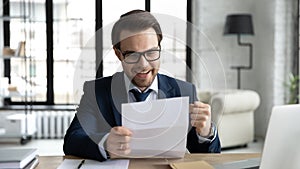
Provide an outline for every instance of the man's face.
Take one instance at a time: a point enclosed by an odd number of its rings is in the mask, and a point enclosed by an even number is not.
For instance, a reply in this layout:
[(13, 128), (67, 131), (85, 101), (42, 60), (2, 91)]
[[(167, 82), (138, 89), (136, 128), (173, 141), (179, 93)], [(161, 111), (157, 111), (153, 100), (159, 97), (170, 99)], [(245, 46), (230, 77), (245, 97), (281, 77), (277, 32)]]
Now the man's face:
[(132, 52), (144, 52), (153, 49), (159, 49), (158, 42), (158, 38), (154, 29), (152, 28), (147, 29), (147, 30), (136, 33), (128, 31), (122, 31), (120, 36), (122, 40), (120, 44), (120, 52), (118, 49), (114, 49), (117, 56), (122, 62), (122, 66), (125, 73), (132, 82), (135, 85), (141, 90), (143, 91), (152, 84), (153, 81), (158, 72), (160, 64), (160, 59), (148, 62), (142, 54), (137, 63), (130, 64), (123, 61), (124, 57), (121, 53)]

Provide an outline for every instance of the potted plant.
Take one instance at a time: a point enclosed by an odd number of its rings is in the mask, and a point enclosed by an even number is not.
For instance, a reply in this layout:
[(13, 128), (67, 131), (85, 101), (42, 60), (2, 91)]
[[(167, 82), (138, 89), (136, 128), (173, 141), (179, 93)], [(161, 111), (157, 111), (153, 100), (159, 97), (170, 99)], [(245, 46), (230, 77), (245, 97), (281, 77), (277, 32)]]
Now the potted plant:
[(299, 91), (298, 93), (299, 87), (299, 75), (295, 75), (291, 73), (290, 72), (288, 82), (284, 82), (286, 83), (284, 85), (288, 88), (289, 92), (289, 95), (288, 104), (295, 104), (299, 103)]

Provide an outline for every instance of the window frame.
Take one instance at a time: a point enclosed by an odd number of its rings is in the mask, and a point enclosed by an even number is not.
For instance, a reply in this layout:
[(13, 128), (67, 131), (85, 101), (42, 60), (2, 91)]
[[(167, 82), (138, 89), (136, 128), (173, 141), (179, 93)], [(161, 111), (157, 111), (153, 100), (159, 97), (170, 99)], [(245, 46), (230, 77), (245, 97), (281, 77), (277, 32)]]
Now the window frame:
[[(5, 105), (59, 105), (71, 105), (69, 104), (55, 104), (54, 98), (55, 94), (54, 87), (54, 70), (53, 41), (53, 0), (45, 0), (46, 9), (46, 40), (47, 56), (46, 60), (47, 72), (47, 84), (46, 101), (40, 101), (13, 101), (9, 98), (4, 99)], [(95, 0), (95, 32), (97, 32), (95, 41), (96, 63), (96, 78), (103, 77), (103, 64), (102, 60), (103, 56), (103, 31), (96, 31), (103, 27), (102, 20), (102, 1)], [(191, 24), (187, 24), (186, 37), (187, 44), (186, 47), (186, 62), (188, 71), (186, 71), (186, 81), (192, 82), (191, 75), (192, 65), (191, 48), (190, 48), (192, 41), (191, 34)], [(10, 38), (9, 31), (10, 33), (9, 21), (3, 21), (3, 41), (5, 46), (10, 46)], [(4, 77), (9, 77), (9, 84), (11, 78), (10, 74), (11, 70), (11, 64), (10, 59), (4, 59)], [(192, 6), (193, 0), (186, 0), (187, 4), (187, 10), (186, 8), (187, 16), (187, 22), (192, 23)], [(8, 4), (3, 6), (3, 15), (9, 16), (9, 0), (3, 0), (3, 4)], [(145, 0), (145, 10), (151, 12), (151, 0)]]

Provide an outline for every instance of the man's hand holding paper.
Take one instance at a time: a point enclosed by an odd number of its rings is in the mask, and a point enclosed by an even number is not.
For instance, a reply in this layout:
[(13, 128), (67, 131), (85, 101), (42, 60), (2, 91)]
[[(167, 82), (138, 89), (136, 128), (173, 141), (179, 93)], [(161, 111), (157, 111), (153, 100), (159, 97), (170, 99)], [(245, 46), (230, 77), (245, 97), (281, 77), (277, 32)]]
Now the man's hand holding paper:
[(197, 101), (192, 104), (190, 104), (190, 113), (191, 125), (194, 127), (196, 127), (196, 130), (199, 135), (203, 137), (206, 137), (210, 135), (211, 121), (211, 109), (210, 105), (202, 103), (203, 102)]
[(117, 158), (121, 156), (125, 156), (129, 154), (131, 150), (130, 149), (129, 143), (131, 139), (132, 133), (128, 128), (121, 126), (116, 126), (118, 127), (113, 127), (110, 131), (110, 132), (106, 141), (106, 148), (111, 158)]

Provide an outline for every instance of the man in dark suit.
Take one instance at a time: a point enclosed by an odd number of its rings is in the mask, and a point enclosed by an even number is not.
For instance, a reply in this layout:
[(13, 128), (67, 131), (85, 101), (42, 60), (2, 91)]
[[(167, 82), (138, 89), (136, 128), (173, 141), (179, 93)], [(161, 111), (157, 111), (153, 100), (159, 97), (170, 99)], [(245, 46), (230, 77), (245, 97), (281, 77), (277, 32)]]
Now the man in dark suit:
[[(211, 111), (209, 105), (197, 101), (196, 90), (193, 84), (169, 77), (158, 73), (160, 65), (160, 57), (161, 47), (160, 43), (163, 37), (160, 26), (155, 17), (148, 12), (140, 10), (133, 10), (121, 16), (112, 29), (112, 41), (114, 52), (122, 64), (123, 72), (119, 72), (111, 76), (89, 81), (84, 84), (84, 94), (81, 99), (77, 112), (64, 138), (64, 151), (66, 155), (73, 155), (96, 160), (103, 161), (109, 158), (116, 158), (128, 155), (130, 152), (130, 140), (134, 134), (127, 128), (122, 126), (121, 117), (121, 104), (124, 103), (165, 98), (189, 96), (190, 107), (189, 105), (191, 127), (187, 136), (187, 149), (192, 153), (219, 153), (221, 148), (215, 125), (211, 121)], [(139, 97), (144, 94), (144, 98)]]

